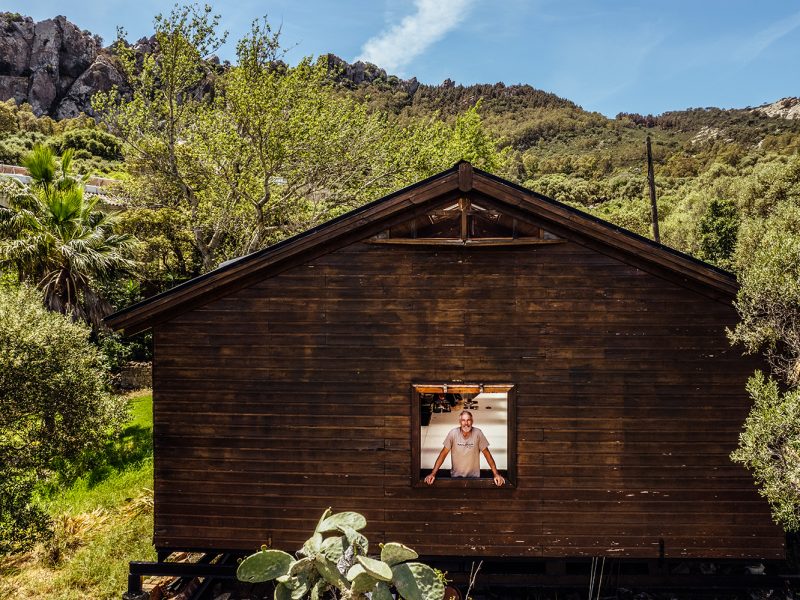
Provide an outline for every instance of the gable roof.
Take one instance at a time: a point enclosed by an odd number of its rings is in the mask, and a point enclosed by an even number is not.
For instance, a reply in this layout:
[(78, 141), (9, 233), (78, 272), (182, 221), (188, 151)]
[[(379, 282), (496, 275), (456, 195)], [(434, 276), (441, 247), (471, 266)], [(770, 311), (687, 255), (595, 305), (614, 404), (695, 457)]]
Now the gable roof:
[(375, 234), (391, 222), (442, 201), (472, 195), (495, 204), (503, 210), (549, 224), (549, 228), (572, 239), (721, 301), (730, 302), (738, 288), (734, 275), (687, 255), (486, 172), (473, 168), (469, 162), (461, 161), (449, 169), (340, 216), (321, 225), (256, 252), (224, 263), (217, 269), (115, 313), (104, 319), (108, 325), (129, 335), (142, 331), (195, 307), (219, 298), (300, 263), (308, 261)]

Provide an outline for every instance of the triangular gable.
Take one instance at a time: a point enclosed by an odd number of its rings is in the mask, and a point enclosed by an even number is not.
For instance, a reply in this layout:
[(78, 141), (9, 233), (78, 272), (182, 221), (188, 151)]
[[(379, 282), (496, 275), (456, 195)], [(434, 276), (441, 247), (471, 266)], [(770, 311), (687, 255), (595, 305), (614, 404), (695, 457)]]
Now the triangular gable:
[(454, 244), (473, 245), (518, 245), (558, 242), (567, 239), (573, 240), (702, 292), (728, 303), (738, 290), (732, 274), (485, 172), (473, 168), (471, 164), (462, 161), (450, 169), (343, 215), (320, 226), (262, 250), (224, 264), (213, 271), (109, 316), (106, 321), (113, 329), (124, 330), (127, 335), (142, 331), (193, 308), (230, 294), (255, 282), (353, 243), (366, 240), (376, 243)]
[(469, 194), (464, 194), (458, 200), (451, 200), (442, 206), (436, 206), (419, 213), (404, 221), (392, 224), (378, 234), (366, 241), (373, 243), (415, 245), (460, 245), (467, 246), (530, 245), (559, 243), (567, 240), (557, 236), (538, 223), (534, 223), (529, 219), (519, 219), (505, 211), (482, 200), (471, 198)]

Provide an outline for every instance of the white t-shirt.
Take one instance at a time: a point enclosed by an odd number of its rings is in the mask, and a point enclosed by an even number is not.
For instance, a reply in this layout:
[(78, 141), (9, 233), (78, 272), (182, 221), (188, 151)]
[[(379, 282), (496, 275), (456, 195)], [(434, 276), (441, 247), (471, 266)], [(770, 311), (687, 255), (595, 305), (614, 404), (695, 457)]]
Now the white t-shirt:
[(451, 454), (451, 477), (467, 477), (476, 478), (480, 477), (480, 454), (490, 445), (480, 429), (473, 427), (466, 439), (462, 433), (460, 428), (456, 427), (449, 432), (442, 445), (449, 449)]

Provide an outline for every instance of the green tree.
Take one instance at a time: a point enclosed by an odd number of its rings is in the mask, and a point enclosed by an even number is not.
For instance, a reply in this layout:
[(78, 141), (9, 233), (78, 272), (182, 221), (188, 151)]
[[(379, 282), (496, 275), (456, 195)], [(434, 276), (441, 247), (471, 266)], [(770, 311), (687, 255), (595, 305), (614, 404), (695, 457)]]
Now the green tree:
[[(326, 62), (306, 59), (293, 68), (282, 63), (279, 38), (266, 21), (257, 22), (237, 46), (237, 65), (223, 74), (216, 74), (204, 59), (222, 40), (216, 36), (217, 19), (206, 9), (189, 6), (156, 18), (156, 50), (140, 58), (120, 45), (127, 75), (132, 82), (133, 96), (128, 100), (116, 92), (96, 95), (94, 105), (112, 132), (124, 140), (124, 150), (132, 178), (126, 190), (138, 205), (152, 209), (169, 208), (177, 212), (191, 235), (201, 271), (209, 271), (225, 258), (248, 253), (313, 226), (465, 158), (493, 171), (500, 163), (495, 144), (485, 132), (476, 108), (460, 116), (452, 122), (413, 122), (403, 126), (387, 114), (372, 110), (335, 86)], [(201, 93), (207, 83), (214, 93)]]
[(0, 134), (15, 133), (19, 128), (17, 121), (17, 107), (14, 99), (10, 99), (4, 102), (0, 102)]
[(71, 151), (65, 152), (59, 165), (49, 147), (37, 146), (24, 162), (32, 179), (32, 185), (9, 197), (9, 208), (0, 208), (0, 268), (13, 269), (21, 280), (33, 283), (42, 291), (46, 306), (50, 309), (84, 319), (98, 326), (110, 308), (97, 291), (99, 284), (135, 266), (131, 256), (137, 241), (129, 235), (114, 233), (115, 219), (110, 215), (96, 209), (97, 199), (84, 197), (82, 182), (70, 176)]
[(734, 202), (717, 198), (713, 198), (710, 202), (705, 213), (699, 222), (700, 246), (700, 258), (724, 268), (730, 268), (732, 255), (735, 249), (737, 235), (740, 223), (740, 214)]
[(768, 189), (777, 192), (769, 204), (762, 199), (741, 225), (734, 257), (739, 276), (740, 289), (735, 303), (742, 320), (730, 334), (732, 341), (742, 344), (748, 353), (763, 352), (770, 367), (771, 374), (768, 380), (759, 372), (749, 379), (748, 388), (754, 404), (741, 435), (738, 449), (731, 456), (752, 470), (760, 492), (770, 503), (775, 521), (791, 531), (800, 528), (800, 367), (800, 207), (799, 198), (785, 191), (792, 188), (793, 169), (782, 170), (787, 179), (782, 181), (771, 173)]
[(731, 334), (732, 340), (742, 344), (748, 353), (763, 352), (769, 362), (771, 371), (790, 386), (800, 385), (800, 206), (791, 201), (780, 204), (768, 218), (751, 217), (742, 222), (735, 257), (740, 286), (736, 304), (741, 320)]
[(761, 495), (770, 503), (774, 520), (788, 531), (797, 531), (800, 527), (800, 391), (795, 388), (782, 393), (775, 379), (766, 379), (760, 371), (749, 379), (747, 386), (753, 405), (742, 432), (737, 450), (732, 453), (731, 458), (752, 470)]
[(26, 286), (14, 287), (3, 284), (0, 288), (0, 379), (0, 553), (21, 550), (47, 530), (47, 518), (31, 499), (35, 485), (51, 478), (56, 472), (70, 477), (92, 450), (99, 448), (108, 435), (122, 422), (125, 414), (124, 402), (108, 392), (104, 361), (98, 350), (88, 341), (90, 330), (85, 326), (45, 309), (36, 291)]
[(155, 34), (155, 49), (140, 56), (123, 40), (124, 31), (119, 31), (115, 46), (120, 64), (132, 91), (129, 99), (116, 90), (95, 94), (92, 100), (93, 107), (111, 132), (123, 141), (123, 150), (129, 170), (134, 177), (126, 191), (135, 199), (170, 207), (183, 212), (206, 271), (215, 265), (215, 252), (224, 239), (225, 229), (219, 221), (226, 214), (226, 206), (217, 211), (203, 199), (203, 191), (215, 185), (196, 164), (197, 154), (191, 140), (213, 133), (207, 129), (198, 130), (207, 123), (209, 98), (203, 92), (204, 84), (213, 79), (215, 74), (210, 64), (205, 62), (225, 41), (225, 35), (217, 35), (218, 17), (211, 14), (210, 6), (190, 5), (176, 8), (168, 15), (157, 14), (154, 22)]

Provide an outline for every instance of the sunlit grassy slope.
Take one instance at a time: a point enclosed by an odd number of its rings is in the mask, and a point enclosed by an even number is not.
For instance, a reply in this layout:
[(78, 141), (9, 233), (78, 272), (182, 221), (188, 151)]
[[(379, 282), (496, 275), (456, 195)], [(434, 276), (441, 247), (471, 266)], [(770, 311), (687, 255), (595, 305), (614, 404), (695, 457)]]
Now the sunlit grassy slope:
[(155, 560), (155, 553), (151, 545), (152, 531), (152, 396), (150, 392), (131, 396), (131, 419), (120, 438), (109, 444), (93, 469), (69, 488), (52, 492), (44, 501), (54, 521), (55, 534), (50, 541), (38, 545), (32, 552), (0, 560), (0, 598), (38, 600), (119, 599), (127, 584), (127, 563), (131, 560)]

